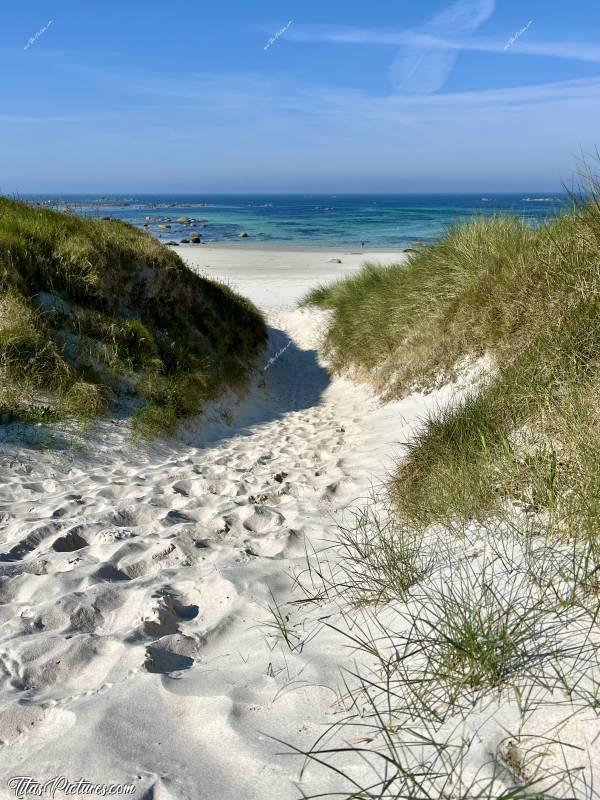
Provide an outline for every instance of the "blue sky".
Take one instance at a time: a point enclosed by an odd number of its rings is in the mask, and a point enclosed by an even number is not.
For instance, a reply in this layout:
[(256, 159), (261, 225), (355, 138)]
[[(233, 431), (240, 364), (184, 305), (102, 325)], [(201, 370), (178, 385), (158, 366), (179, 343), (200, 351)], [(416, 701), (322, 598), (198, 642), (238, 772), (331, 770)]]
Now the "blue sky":
[(0, 37), (1, 103), (0, 112), (0, 192), (352, 192), (557, 190), (574, 175), (578, 158), (600, 146), (600, 4), (589, 0), (326, 0), (220, 0), (178, 0), (177, 4), (145, 1), (22, 0), (4, 5)]

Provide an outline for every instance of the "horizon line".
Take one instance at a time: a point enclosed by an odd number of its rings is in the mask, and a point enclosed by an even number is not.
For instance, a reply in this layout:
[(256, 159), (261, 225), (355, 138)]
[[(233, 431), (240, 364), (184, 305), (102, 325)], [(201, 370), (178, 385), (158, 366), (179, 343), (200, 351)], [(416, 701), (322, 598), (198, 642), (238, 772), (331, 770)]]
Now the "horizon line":
[(115, 192), (103, 192), (95, 191), (87, 192), (75, 191), (53, 192), (14, 192), (8, 193), (0, 192), (0, 196), (16, 199), (20, 197), (46, 197), (60, 200), (59, 195), (78, 197), (138, 197), (163, 196), (192, 197), (209, 196), (216, 197), (289, 196), (298, 196), (305, 197), (324, 196), (328, 197), (337, 196), (355, 196), (368, 195), (375, 196), (434, 195), (478, 195), (483, 194), (506, 195), (521, 194), (527, 192), (532, 193), (554, 195), (569, 195), (569, 190), (534, 189), (530, 187), (526, 189), (504, 190), (480, 190), (408, 191), (317, 191), (313, 192), (291, 191), (221, 192), (177, 192), (173, 191)]

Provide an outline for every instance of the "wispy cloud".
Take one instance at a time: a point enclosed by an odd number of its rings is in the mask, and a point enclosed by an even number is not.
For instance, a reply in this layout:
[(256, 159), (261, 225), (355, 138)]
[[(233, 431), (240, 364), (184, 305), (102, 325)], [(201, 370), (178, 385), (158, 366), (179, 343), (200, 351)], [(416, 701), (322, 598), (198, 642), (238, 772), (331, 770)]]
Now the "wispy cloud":
[(289, 38), (297, 41), (322, 41), (336, 43), (372, 44), (402, 47), (390, 66), (390, 77), (397, 92), (404, 94), (427, 94), (437, 91), (444, 86), (453, 67), (458, 53), (463, 48), (459, 41), (475, 31), (493, 14), (496, 0), (458, 0), (419, 27), (400, 31), (385, 31), (349, 28), (297, 28)]
[(443, 88), (454, 65), (457, 55), (457, 50), (436, 48), (429, 40), (439, 37), (449, 38), (467, 35), (474, 31), (490, 17), (495, 7), (495, 0), (460, 0), (432, 18), (416, 31), (417, 37), (413, 43), (405, 45), (395, 58), (390, 68), (390, 77), (396, 90), (404, 94), (427, 94)]
[[(491, 90), (420, 95), (372, 95), (367, 92), (323, 85), (303, 85), (279, 75), (200, 73), (177, 78), (135, 70), (124, 72), (99, 67), (99, 79), (112, 88), (110, 105), (82, 115), (64, 108), (62, 132), (48, 141), (44, 118), (26, 114), (0, 117), (0, 144), (14, 155), (3, 176), (3, 186), (27, 191), (63, 188), (66, 163), (86, 178), (68, 185), (73, 191), (138, 190), (245, 191), (249, 185), (264, 191), (365, 191), (365, 186), (388, 191), (462, 190), (518, 187), (556, 188), (572, 171), (576, 152), (591, 149), (600, 120), (600, 77)], [(22, 181), (24, 162), (36, 177), (27, 184)], [(532, 137), (531, 130), (553, 130), (553, 137)], [(114, 112), (116, 99), (125, 110)], [(96, 153), (90, 168), (89, 151)], [(94, 75), (89, 73), (90, 86), (95, 85)], [(138, 130), (148, 134), (141, 141)], [(62, 148), (56, 157), (56, 141)], [(163, 166), (168, 163), (168, 180)]]
[[(327, 42), (335, 44), (345, 44), (393, 46), (401, 45), (444, 50), (465, 50), (494, 53), (509, 52), (506, 48), (506, 42), (477, 37), (448, 39), (427, 35), (413, 31), (383, 31), (371, 29), (331, 28), (316, 28), (304, 27), (296, 30), (289, 38), (298, 42)], [(518, 54), (535, 55), (574, 60), (592, 63), (600, 63), (600, 46), (581, 42), (527, 42), (519, 40), (518, 47), (511, 48), (513, 52)]]
[(243, 121), (248, 127), (259, 121), (267, 130), (290, 124), (300, 131), (307, 126), (316, 131), (336, 131), (341, 134), (339, 121), (343, 116), (345, 129), (358, 125), (373, 129), (378, 123), (388, 123), (393, 137), (401, 128), (432, 126), (437, 130), (439, 125), (450, 116), (467, 121), (477, 122), (483, 114), (503, 115), (515, 111), (525, 114), (538, 106), (551, 107), (580, 104), (600, 103), (600, 77), (552, 82), (505, 88), (432, 94), (425, 96), (386, 94), (374, 95), (364, 91), (327, 86), (303, 85), (254, 73), (250, 75), (217, 76), (202, 73), (184, 80), (170, 81), (140, 76), (139, 82), (131, 80), (121, 89), (146, 97), (150, 105), (167, 97), (172, 101), (171, 112), (188, 114), (190, 105), (202, 110), (205, 126), (222, 126), (223, 119)]

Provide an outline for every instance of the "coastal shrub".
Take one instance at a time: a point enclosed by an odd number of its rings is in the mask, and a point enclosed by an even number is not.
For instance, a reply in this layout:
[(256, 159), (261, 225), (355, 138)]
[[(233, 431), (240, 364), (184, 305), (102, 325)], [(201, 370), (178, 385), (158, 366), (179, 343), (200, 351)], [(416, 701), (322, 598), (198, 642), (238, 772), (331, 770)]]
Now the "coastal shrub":
[(120, 222), (86, 219), (0, 198), (0, 410), (3, 418), (46, 420), (68, 416), (89, 417), (104, 413), (111, 403), (128, 397), (134, 426), (148, 435), (173, 430), (179, 420), (198, 412), (203, 402), (244, 381), (248, 367), (266, 339), (265, 323), (258, 309), (227, 287), (192, 273), (174, 252), (139, 230)]

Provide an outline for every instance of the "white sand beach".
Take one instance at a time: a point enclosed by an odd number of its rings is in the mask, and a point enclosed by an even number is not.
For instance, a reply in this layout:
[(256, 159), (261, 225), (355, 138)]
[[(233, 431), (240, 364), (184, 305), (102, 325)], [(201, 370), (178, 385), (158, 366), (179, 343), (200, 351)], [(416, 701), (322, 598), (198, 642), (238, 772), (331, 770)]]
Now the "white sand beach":
[[(275, 755), (284, 748), (269, 737), (310, 745), (328, 721), (345, 652), (324, 635), (317, 647), (287, 654), (272, 631), (269, 607), (291, 599), (289, 574), (304, 562), (305, 536), (315, 544), (335, 535), (337, 515), (385, 474), (394, 450), (424, 408), (408, 404), (402, 413), (381, 408), (367, 390), (329, 377), (315, 353), (322, 321), (319, 312), (294, 308), (299, 297), (314, 285), (355, 270), (369, 254), (190, 247), (177, 250), (193, 268), (230, 283), (267, 311), (271, 336), (250, 394), (239, 403), (216, 404), (207, 418), (183, 431), (179, 442), (133, 447), (121, 419), (98, 424), (78, 446), (60, 450), (24, 445), (18, 425), (4, 426), (0, 448), (2, 466), (0, 591), (1, 595), (0, 795), (15, 796), (6, 787), (11, 776), (30, 776), (42, 782), (61, 775), (104, 783), (135, 783), (135, 797), (159, 800), (254, 798), (279, 800), (296, 797), (300, 759)], [(376, 253), (377, 261), (399, 260), (401, 255)]]
[[(227, 281), (266, 311), (271, 335), (247, 397), (215, 403), (202, 419), (184, 429), (176, 442), (132, 445), (123, 420), (102, 421), (76, 446), (61, 450), (22, 442), (19, 426), (4, 426), (0, 446), (2, 468), (0, 594), (0, 797), (15, 796), (7, 787), (11, 776), (30, 776), (42, 783), (56, 776), (135, 786), (134, 798), (160, 800), (291, 800), (301, 793), (339, 789), (337, 775), (309, 766), (299, 779), (302, 759), (288, 754), (278, 739), (299, 748), (310, 747), (334, 719), (341, 669), (352, 655), (340, 636), (325, 628), (321, 610), (286, 604), (302, 596), (290, 577), (304, 568), (306, 547), (320, 548), (336, 537), (337, 524), (387, 473), (430, 407), (451, 399), (451, 388), (382, 407), (370, 391), (343, 378), (330, 378), (316, 351), (323, 325), (322, 312), (296, 308), (296, 301), (311, 287), (357, 269), (366, 258), (385, 263), (401, 260), (402, 254), (227, 249), (188, 246), (177, 251), (196, 270)], [(281, 608), (295, 646), (290, 650), (274, 626), (273, 608)]]
[[(289, 571), (304, 560), (305, 536), (316, 542), (335, 534), (335, 514), (368, 490), (370, 482), (383, 475), (395, 443), (422, 408), (407, 409), (408, 422), (381, 409), (367, 391), (340, 380), (331, 381), (315, 353), (321, 321), (317, 312), (295, 309), (295, 301), (313, 285), (358, 268), (364, 255), (182, 247), (178, 252), (198, 270), (230, 282), (268, 312), (271, 336), (254, 389), (223, 418), (219, 408), (176, 443), (133, 447), (120, 421), (101, 423), (82, 446), (61, 451), (23, 446), (17, 426), (9, 426), (0, 445), (3, 479), (0, 493), (3, 562), (0, 566), (1, 615), (0, 790), (6, 797), (9, 777), (22, 774), (43, 781), (59, 775), (105, 783), (136, 783), (136, 797), (160, 799), (295, 798), (299, 760), (274, 756), (281, 748), (269, 735), (307, 746), (320, 732), (337, 684), (337, 672), (345, 654), (321, 647), (288, 657), (270, 634), (268, 606), (289, 600)], [(379, 261), (397, 260), (398, 254), (376, 254)]]

